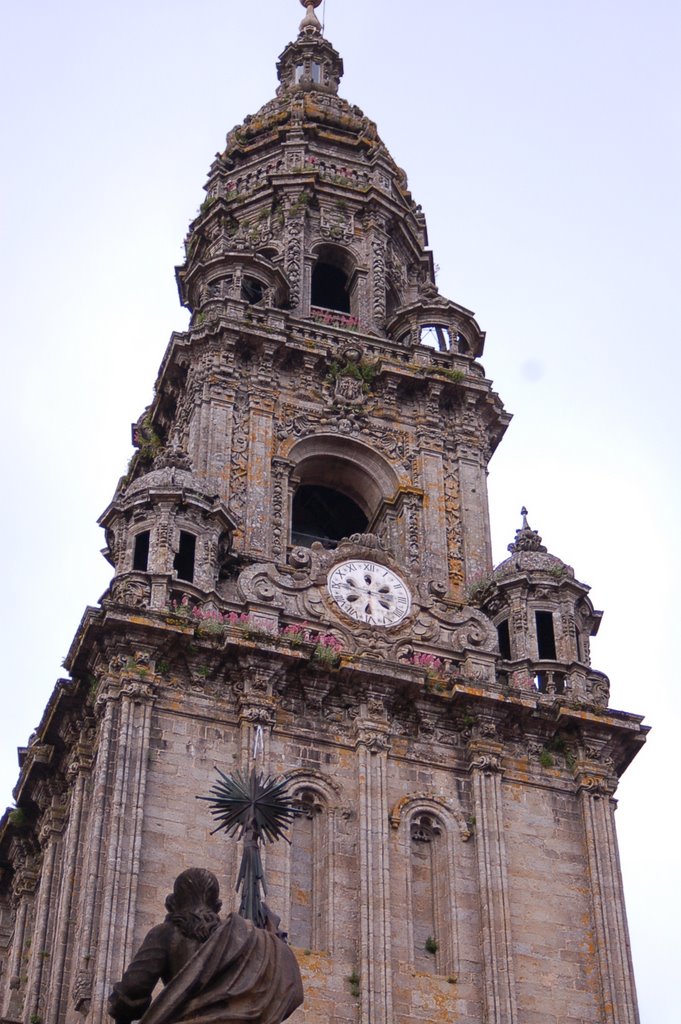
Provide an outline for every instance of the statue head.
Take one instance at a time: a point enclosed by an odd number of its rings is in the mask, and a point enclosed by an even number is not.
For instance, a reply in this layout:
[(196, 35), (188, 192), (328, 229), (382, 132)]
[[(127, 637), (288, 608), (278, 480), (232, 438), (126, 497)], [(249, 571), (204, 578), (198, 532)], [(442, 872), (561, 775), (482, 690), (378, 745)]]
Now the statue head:
[(172, 893), (167, 896), (165, 903), (169, 920), (177, 926), (185, 935), (204, 941), (219, 924), (218, 914), (222, 904), (219, 898), (219, 886), (216, 876), (205, 868), (190, 868), (181, 873), (175, 880)]

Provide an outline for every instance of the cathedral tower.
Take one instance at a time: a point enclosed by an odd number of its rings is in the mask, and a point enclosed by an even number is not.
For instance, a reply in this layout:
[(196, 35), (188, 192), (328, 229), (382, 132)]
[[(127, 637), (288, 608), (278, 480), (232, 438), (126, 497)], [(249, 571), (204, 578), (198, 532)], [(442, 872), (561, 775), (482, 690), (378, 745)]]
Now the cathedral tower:
[(104, 1024), (108, 991), (161, 909), (175, 875), (193, 863), (217, 870), (228, 909), (238, 861), (194, 796), (208, 791), (216, 772), (257, 767), (286, 774), (298, 809), (290, 840), (267, 850), (268, 900), (282, 916), (303, 972), (307, 999), (293, 1022), (517, 1024), (635, 1024), (638, 1020), (614, 824), (614, 794), (619, 777), (646, 738), (640, 717), (609, 709), (609, 680), (590, 666), (589, 641), (601, 620), (573, 569), (548, 552), (525, 513), (507, 560), (493, 568), (486, 484), (488, 463), (510, 420), (479, 361), (486, 340), (470, 310), (438, 294), (424, 216), (369, 117), (338, 95), (344, 62), (322, 33), (314, 0), (304, 0), (299, 37), (279, 57), (277, 96), (233, 130), (209, 171), (205, 200), (188, 233), (176, 281), (191, 324), (169, 340), (150, 404), (132, 430), (136, 454), (101, 519), (114, 578), (98, 606), (87, 609), (38, 729), (21, 755), (15, 809), (5, 813), (0, 834), (3, 962), (0, 1011), (11, 1024)]

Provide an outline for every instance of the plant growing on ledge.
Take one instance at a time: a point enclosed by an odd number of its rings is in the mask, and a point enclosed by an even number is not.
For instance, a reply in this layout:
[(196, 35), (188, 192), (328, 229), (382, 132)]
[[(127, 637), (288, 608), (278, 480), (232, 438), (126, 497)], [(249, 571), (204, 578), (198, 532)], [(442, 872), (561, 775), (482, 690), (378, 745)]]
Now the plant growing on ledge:
[(467, 587), (466, 596), (468, 601), (471, 605), (480, 606), (491, 596), (496, 586), (494, 576), (486, 574), (471, 578)]
[(317, 638), (315, 647), (313, 653), (314, 660), (330, 667), (336, 667), (340, 662), (340, 656), (343, 649), (343, 645), (336, 637), (331, 634), (324, 634)]
[(293, 648), (300, 647), (303, 642), (310, 642), (311, 638), (309, 630), (305, 624), (300, 624), (294, 623), (286, 626), (281, 633), (282, 638)]
[(347, 979), (350, 985), (351, 993), (354, 997), (358, 998), (360, 994), (360, 977), (355, 969)]
[(328, 371), (327, 378), (333, 387), (339, 377), (350, 377), (361, 382), (364, 393), (368, 394), (371, 388), (372, 384), (377, 372), (377, 364), (360, 359), (348, 359), (342, 364), (336, 361), (332, 362)]
[(140, 463), (144, 466), (150, 466), (155, 458), (163, 448), (163, 441), (154, 428), (149, 412), (143, 418), (133, 429), (133, 443), (138, 449), (137, 456)]
[(423, 652), (418, 652), (414, 651), (409, 660), (411, 664), (425, 669), (427, 677), (430, 679), (440, 675), (443, 664), (442, 659), (434, 655)]
[(439, 945), (436, 939), (432, 936), (428, 936), (425, 942), (425, 949), (429, 954), (434, 955), (436, 954), (439, 948)]
[(330, 326), (339, 327), (351, 330), (357, 330), (359, 326), (359, 322), (358, 318), (352, 315), (322, 307), (312, 306), (310, 309), (310, 315), (313, 320)]
[(439, 376), (443, 376), (449, 381), (453, 383), (460, 383), (465, 380), (466, 375), (464, 371), (459, 369), (454, 369), (442, 367), (436, 367), (431, 370), (431, 372)]

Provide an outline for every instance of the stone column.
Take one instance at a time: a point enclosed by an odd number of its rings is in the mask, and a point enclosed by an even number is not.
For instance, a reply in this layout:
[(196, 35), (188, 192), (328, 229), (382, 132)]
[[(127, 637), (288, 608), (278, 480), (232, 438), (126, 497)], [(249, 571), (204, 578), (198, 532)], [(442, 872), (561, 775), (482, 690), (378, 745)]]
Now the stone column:
[(86, 781), (92, 762), (89, 752), (81, 749), (68, 769), (72, 784), (68, 821), (60, 870), (61, 882), (56, 922), (56, 931), (52, 945), (52, 953), (45, 1020), (46, 1024), (58, 1024), (66, 1005), (66, 975), (65, 970), (67, 951), (72, 925), (72, 903), (80, 842)]
[(475, 820), (475, 836), (479, 875), (483, 952), (485, 1019), (486, 1024), (520, 1024), (516, 1002), (512, 947), (509, 895), (502, 801), (502, 774), (501, 759), (504, 746), (492, 738), (495, 731), (492, 723), (483, 723), (479, 738), (474, 738), (469, 745)]
[(579, 798), (582, 810), (590, 883), (592, 908), (596, 945), (596, 959), (599, 971), (603, 1024), (639, 1024), (639, 1017), (616, 834), (614, 816), (616, 802), (612, 798), (616, 785), (616, 779), (603, 773), (601, 765), (594, 771), (583, 763), (578, 763), (577, 779)]
[[(139, 679), (127, 678), (121, 682), (119, 692), (118, 735), (111, 753), (108, 780), (109, 792), (107, 814), (110, 830), (104, 839), (101, 851), (101, 863), (105, 877), (96, 883), (107, 895), (106, 902), (102, 904), (89, 1024), (103, 1024), (108, 1021), (106, 1002), (113, 983), (119, 979), (133, 952), (133, 948), (143, 815), (154, 690), (152, 685)], [(145, 655), (136, 655), (136, 661), (145, 665)]]
[(389, 825), (389, 812), (387, 788), (387, 763), (389, 744), (389, 727), (387, 722), (378, 722), (360, 716), (355, 723), (357, 762), (359, 777), (359, 806), (358, 810), (360, 889), (360, 950), (359, 963), (360, 985), (360, 1024), (393, 1024), (390, 929), (388, 861)]

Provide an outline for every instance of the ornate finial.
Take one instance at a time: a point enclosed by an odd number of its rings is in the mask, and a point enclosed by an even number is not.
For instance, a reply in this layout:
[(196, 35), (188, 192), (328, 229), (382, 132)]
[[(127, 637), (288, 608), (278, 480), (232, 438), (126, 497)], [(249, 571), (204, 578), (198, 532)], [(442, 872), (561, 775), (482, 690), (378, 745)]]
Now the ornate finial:
[(514, 542), (508, 545), (508, 550), (512, 553), (519, 551), (532, 551), (547, 552), (546, 547), (542, 546), (542, 539), (538, 532), (530, 528), (527, 517), (529, 512), (524, 505), (521, 510), (522, 522), (522, 526), (517, 530)]
[(315, 13), (315, 8), (319, 7), (323, 0), (300, 0), (301, 5), (306, 8), (306, 14), (299, 28), (300, 33), (309, 32), (321, 32), (322, 27)]

